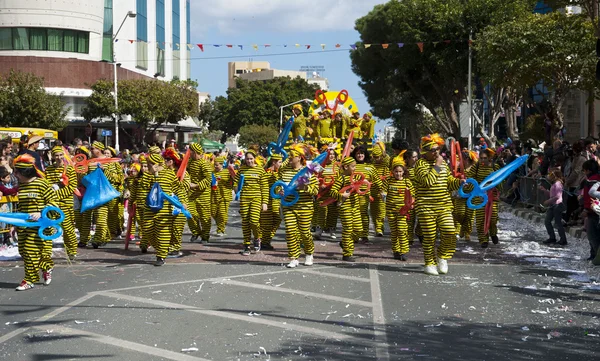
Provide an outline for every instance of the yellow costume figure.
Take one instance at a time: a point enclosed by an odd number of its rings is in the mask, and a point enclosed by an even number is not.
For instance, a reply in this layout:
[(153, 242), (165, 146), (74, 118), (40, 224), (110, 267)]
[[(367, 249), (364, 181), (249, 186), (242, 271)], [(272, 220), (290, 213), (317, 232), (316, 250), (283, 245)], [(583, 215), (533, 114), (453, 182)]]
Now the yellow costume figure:
[[(241, 166), (234, 181), (234, 189), (241, 185), (240, 204), (240, 213), (242, 221), (243, 242), (244, 248), (240, 253), (245, 256), (250, 255), (252, 251), (256, 252), (260, 251), (262, 234), (260, 223), (261, 212), (267, 211), (267, 206), (269, 199), (269, 193), (267, 177), (264, 169), (256, 164), (257, 152), (255, 149), (249, 149), (245, 155), (245, 164)], [(244, 180), (242, 185), (241, 183), (242, 175)], [(254, 236), (254, 240), (252, 242), (252, 236)]]
[[(335, 112), (334, 118), (332, 122), (332, 130), (334, 138), (343, 139), (347, 139), (346, 132), (346, 124), (345, 120), (341, 111)], [(323, 111), (323, 116), (331, 116), (331, 112), (327, 109)]]
[[(163, 200), (162, 207), (159, 211), (151, 210), (146, 202), (146, 209), (144, 215), (143, 227), (144, 227), (143, 237), (149, 239), (148, 243), (152, 244), (156, 251), (156, 259), (155, 266), (160, 266), (164, 265), (169, 249), (173, 232), (173, 226), (175, 218), (173, 215), (173, 206), (167, 200)], [(169, 195), (176, 195), (185, 207), (185, 202), (186, 196), (180, 183), (173, 170), (164, 168), (164, 159), (159, 154), (150, 154), (148, 158), (149, 168), (149, 174), (143, 178), (141, 186), (148, 194), (156, 182), (159, 184), (163, 192)]]
[[(403, 165), (405, 164), (407, 171), (407, 178), (412, 182), (414, 187), (415, 181), (415, 166), (418, 159), (418, 153), (413, 150), (401, 150), (397, 157), (393, 158), (392, 163), (398, 159)], [(417, 219), (416, 206), (410, 211), (410, 215), (407, 221), (408, 223), (408, 235), (409, 245), (412, 245), (415, 234), (422, 240), (422, 231)]]
[(228, 221), (228, 215), (230, 204), (232, 200), (233, 184), (234, 180), (231, 175), (229, 169), (223, 167), (227, 159), (223, 156), (218, 156), (214, 162), (214, 171), (213, 173), (217, 182), (216, 186), (212, 187), (211, 203), (212, 209), (212, 216), (215, 221), (217, 229), (215, 234), (220, 237), (225, 236), (225, 228)]
[[(130, 238), (134, 239), (136, 234), (138, 234), (138, 231), (141, 227), (141, 223), (138, 222), (139, 218), (139, 213), (141, 211), (137, 205), (137, 196), (139, 185), (141, 166), (139, 163), (133, 163), (129, 169), (128, 176), (125, 180), (125, 197), (128, 201), (128, 217), (135, 217), (132, 221), (131, 232)], [(136, 208), (135, 214), (133, 214), (133, 208), (134, 204)]]
[(77, 247), (78, 243), (75, 230), (74, 209), (74, 192), (77, 187), (77, 176), (73, 166), (66, 164), (64, 157), (64, 152), (63, 148), (59, 146), (54, 146), (51, 151), (55, 163), (46, 168), (46, 179), (56, 193), (58, 207), (63, 211), (65, 218), (61, 225), (63, 229), (63, 237), (66, 253), (70, 260), (75, 260), (77, 253)]
[(334, 172), (334, 164), (336, 161), (336, 152), (332, 149), (330, 153), (329, 158), (320, 176), (321, 182), (319, 192), (323, 194), (319, 200), (315, 202), (318, 206), (316, 210), (317, 214), (317, 225), (316, 234), (317, 238), (321, 238), (323, 233), (332, 239), (336, 239), (335, 230), (337, 225), (338, 213), (338, 207), (336, 202), (323, 206), (320, 205), (321, 202), (326, 202), (331, 198), (328, 191), (326, 190), (328, 186), (331, 187), (337, 175)]
[[(313, 264), (314, 243), (311, 231), (311, 224), (314, 208), (313, 198), (318, 192), (318, 182), (316, 177), (310, 177), (307, 184), (298, 186), (299, 199), (294, 205), (288, 206), (281, 205), (285, 223), (288, 254), (290, 262), (286, 267), (293, 268), (297, 267), (299, 263), (298, 259), (301, 254), (301, 244), (304, 248), (304, 252), (306, 256), (305, 265), (309, 266)], [(289, 150), (289, 163), (279, 169), (279, 179), (288, 184), (298, 172), (306, 166), (306, 159), (310, 152), (304, 144), (296, 144)], [(292, 197), (288, 197), (287, 201), (290, 201)]]
[[(370, 194), (381, 197), (380, 193), (381, 191), (382, 183), (380, 178), (377, 174), (375, 167), (368, 162), (370, 161), (368, 152), (364, 146), (359, 146), (351, 153), (356, 162), (356, 173), (361, 173), (365, 175), (365, 179), (371, 183), (371, 187)], [(359, 208), (362, 225), (359, 237), (363, 242), (369, 242), (368, 236), (369, 234), (369, 214), (370, 196), (368, 192), (366, 195), (358, 195), (359, 203)]]
[[(383, 236), (384, 228), (384, 221), (386, 214), (386, 203), (378, 192), (372, 192), (373, 201), (371, 204), (371, 215), (375, 228), (376, 235), (379, 237)], [(372, 153), (372, 164), (375, 169), (376, 176), (382, 181), (390, 176), (390, 169), (387, 164), (389, 164), (384, 156), (384, 150), (380, 144), (376, 144), (373, 148)]]
[(191, 156), (187, 169), (191, 179), (191, 193), (189, 197), (190, 206), (189, 210), (193, 218), (188, 220), (189, 229), (192, 233), (191, 242), (195, 242), (200, 237), (202, 242), (209, 242), (211, 223), (211, 209), (210, 205), (211, 193), (211, 174), (212, 172), (210, 164), (203, 158), (204, 151), (201, 145), (197, 143), (190, 144)]
[[(261, 214), (260, 219), (260, 223), (262, 231), (261, 246), (262, 250), (275, 250), (271, 243), (274, 236), (281, 223), (280, 208), (280, 200), (269, 197), (266, 211)], [(282, 162), (282, 158), (281, 154), (273, 154), (271, 157), (266, 169), (266, 174), (269, 190), (279, 177), (279, 172)]]
[[(190, 178), (188, 173), (184, 170), (183, 180), (177, 179), (177, 173), (181, 165), (182, 161), (181, 157), (174, 148), (167, 148), (163, 154), (166, 168), (172, 171), (175, 175), (181, 189), (182, 198), (179, 200), (184, 204), (189, 204), (188, 197), (190, 189)], [(180, 257), (184, 254), (181, 252), (182, 244), (183, 233), (186, 221), (186, 216), (182, 213), (178, 213), (180, 214), (174, 215), (173, 230), (169, 247), (168, 257)]]
[[(461, 197), (457, 194), (453, 194), (453, 201), (454, 209), (453, 213), (454, 221), (457, 237), (460, 238), (464, 237), (465, 241), (470, 241), (470, 235), (472, 232), (473, 224), (475, 213), (473, 209), (467, 207), (467, 199)], [(473, 151), (465, 151), (463, 155), (465, 174), (468, 174), (473, 167), (473, 163), (476, 163), (478, 159), (477, 154)], [(471, 186), (465, 186), (465, 191), (469, 191)]]
[(375, 126), (376, 122), (371, 113), (367, 112), (363, 117), (362, 123), (360, 125), (361, 130), (362, 134), (362, 138), (368, 139), (370, 140), (374, 138), (375, 134)]
[(336, 199), (339, 205), (339, 214), (342, 225), (342, 240), (340, 244), (343, 250), (343, 255), (342, 260), (350, 262), (355, 262), (353, 255), (354, 249), (354, 245), (358, 240), (359, 236), (362, 232), (362, 224), (359, 206), (359, 195), (356, 193), (351, 193), (347, 191), (342, 192), (343, 188), (351, 184), (356, 165), (354, 158), (350, 157), (345, 157), (341, 163), (341, 173), (336, 179), (331, 189), (330, 194), (332, 198)]
[[(30, 154), (24, 154), (17, 157), (14, 162), (15, 175), (19, 181), (18, 202), (17, 212), (28, 213), (33, 219), (38, 219), (43, 208), (49, 205), (58, 206), (56, 194), (41, 173), (35, 166), (35, 160)], [(52, 241), (42, 240), (38, 234), (38, 228), (32, 228), (17, 227), (18, 249), (24, 263), (25, 276), (21, 283), (16, 289), (20, 291), (31, 289), (40, 278), (39, 272), (42, 271), (45, 286), (51, 283), (54, 264), (52, 257)]]
[(148, 249), (146, 248), (150, 245), (142, 243), (148, 239), (143, 237), (143, 222), (145, 210), (145, 204), (147, 196), (146, 190), (142, 188), (142, 181), (149, 173), (147, 158), (148, 156), (140, 155), (139, 159), (140, 161), (141, 171), (138, 177), (138, 185), (135, 199), (136, 205), (136, 216), (135, 214), (136, 221), (140, 226), (138, 236), (140, 239), (140, 247), (144, 253), (144, 248)]
[[(81, 236), (82, 231), (85, 226), (86, 222), (84, 219), (84, 214), (80, 212), (82, 198), (80, 193), (74, 199), (74, 219), (76, 227), (80, 234), (78, 246), (80, 248), (85, 248), (87, 245), (87, 239), (85, 242)], [(75, 150), (75, 155), (82, 154), (86, 156), (89, 160), (91, 157), (91, 153), (86, 146), (81, 146)], [(85, 176), (85, 173), (77, 173), (77, 181), (78, 187), (80, 187), (82, 178)]]
[[(417, 199), (417, 213), (423, 234), (423, 248), (425, 264), (425, 273), (432, 275), (444, 274), (448, 272), (447, 260), (451, 258), (455, 251), (456, 243), (454, 224), (452, 214), (452, 204), (449, 191), (458, 189), (460, 181), (452, 176), (449, 168), (439, 153), (440, 147), (444, 144), (444, 140), (436, 134), (422, 137), (421, 146), (423, 157), (417, 161), (415, 168), (415, 184)], [(437, 251), (437, 260), (435, 249), (435, 242), (438, 229), (441, 241)]]
[[(488, 196), (488, 202), (492, 202), (492, 210), (490, 226), (487, 234), (485, 231), (485, 207), (475, 210), (475, 214), (478, 239), (482, 248), (488, 248), (490, 236), (494, 244), (498, 243), (497, 231), (499, 189), (497, 187), (492, 190), (493, 197)], [(492, 162), (492, 159), (495, 155), (495, 151), (489, 148), (488, 148), (480, 153), (479, 160), (476, 164), (472, 166), (467, 174), (467, 178), (474, 178), (479, 184), (490, 174), (500, 168), (497, 164)], [(473, 205), (481, 204), (481, 199), (477, 198), (473, 200)]]
[(359, 112), (355, 111), (351, 117), (344, 118), (345, 129), (344, 138), (347, 138), (352, 131), (354, 139), (362, 139), (362, 132), (361, 128), (363, 120), (360, 116)]
[(320, 119), (316, 128), (316, 136), (320, 143), (328, 143), (327, 141), (323, 141), (323, 138), (332, 138), (335, 136), (334, 131), (333, 122), (331, 118), (328, 113)]
[(405, 167), (399, 162), (394, 162), (392, 176), (387, 178), (384, 182), (383, 188), (386, 195), (386, 205), (387, 217), (391, 232), (391, 241), (394, 258), (403, 261), (407, 260), (406, 255), (409, 251), (408, 227), (407, 218), (410, 217), (410, 207), (406, 204), (407, 200), (406, 197), (409, 193), (414, 198), (415, 191), (411, 181), (404, 177)]
[(292, 109), (294, 116), (294, 122), (292, 126), (292, 141), (297, 140), (300, 138), (305, 139), (307, 135), (307, 121), (303, 114), (303, 110), (301, 104), (295, 104)]

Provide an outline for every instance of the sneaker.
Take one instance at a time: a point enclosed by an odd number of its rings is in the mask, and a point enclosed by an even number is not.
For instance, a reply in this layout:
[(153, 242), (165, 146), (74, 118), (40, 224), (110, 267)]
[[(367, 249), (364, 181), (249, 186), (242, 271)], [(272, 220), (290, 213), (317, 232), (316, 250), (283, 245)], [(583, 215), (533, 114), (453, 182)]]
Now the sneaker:
[(568, 244), (567, 240), (561, 240), (556, 243), (561, 246), (566, 246)]
[(471, 240), (471, 239), (470, 235), (465, 235), (464, 238), (466, 242), (470, 242)]
[(209, 243), (209, 239), (207, 238), (203, 238), (200, 240), (200, 244), (207, 244)]
[(221, 238), (225, 236), (227, 234), (218, 232), (214, 235), (217, 237), (220, 237)]
[(314, 263), (314, 257), (311, 253), (311, 255), (306, 255), (305, 261), (304, 264), (306, 266), (312, 266)]
[(319, 226), (317, 226), (315, 232), (314, 236), (318, 239), (321, 239), (323, 233), (323, 229)]
[(343, 261), (350, 262), (354, 262), (357, 260), (352, 256), (343, 256), (342, 259)]
[(239, 253), (244, 256), (249, 256), (251, 254), (250, 247), (251, 246), (245, 246), (243, 250)]
[(335, 240), (336, 238), (337, 240), (337, 237), (335, 233), (333, 232), (331, 232), (329, 236), (330, 238)]
[(163, 258), (157, 257), (155, 263), (154, 261), (154, 266), (163, 266), (165, 264), (165, 260)]
[(141, 253), (147, 253), (148, 249), (146, 246), (141, 246), (140, 249), (141, 249)]
[(493, 244), (497, 244), (499, 243), (499, 239), (497, 235), (495, 235), (491, 236), (491, 237)]
[(557, 242), (556, 239), (552, 238), (549, 239), (543, 242), (545, 244), (552, 244)]
[(81, 248), (85, 248), (87, 247), (87, 243), (85, 242), (80, 241), (78, 244), (78, 247)]
[(383, 232), (377, 232), (376, 235), (378, 237), (383, 237)]
[(316, 227), (314, 226), (311, 227), (311, 231), (313, 234), (316, 230)]
[(197, 241), (198, 240), (198, 236), (196, 235), (192, 235), (190, 239), (191, 244), (192, 243)]
[(288, 268), (296, 268), (299, 264), (299, 263), (298, 259), (293, 259), (285, 266)]
[(261, 243), (261, 250), (269, 250), (271, 251), (276, 249), (269, 243)]
[(397, 260), (403, 261), (407, 261), (407, 258), (405, 254), (402, 254), (398, 252), (394, 252), (394, 254), (393, 258)]
[(341, 241), (338, 243), (341, 248), (343, 249), (343, 244)]
[(482, 242), (481, 244), (481, 248), (485, 249), (488, 248), (489, 244), (489, 242)]
[(16, 286), (16, 290), (18, 291), (22, 291), (27, 290), (34, 288), (34, 284), (32, 283), (26, 282), (28, 281), (23, 280), (17, 288)]
[(44, 285), (48, 285), (51, 283), (52, 279), (52, 269), (51, 269), (47, 271), (42, 272), (44, 273), (43, 274)]
[(255, 252), (259, 252), (261, 248), (261, 241), (260, 239), (256, 239), (253, 241), (254, 251)]
[(448, 272), (448, 264), (446, 259), (444, 259), (438, 258), (438, 263), (437, 267), (439, 274), (447, 274)]
[(75, 254), (70, 254), (72, 255), (68, 255), (69, 262), (70, 261), (75, 261), (77, 259), (77, 255)]
[(92, 243), (92, 245), (94, 249), (98, 249), (100, 245), (99, 243)]
[(169, 251), (167, 258), (178, 258), (183, 256), (183, 253), (180, 251), (171, 251), (170, 253)]
[(435, 265), (426, 265), (424, 269), (424, 273), (428, 275), (438, 276), (439, 274), (437, 269)]

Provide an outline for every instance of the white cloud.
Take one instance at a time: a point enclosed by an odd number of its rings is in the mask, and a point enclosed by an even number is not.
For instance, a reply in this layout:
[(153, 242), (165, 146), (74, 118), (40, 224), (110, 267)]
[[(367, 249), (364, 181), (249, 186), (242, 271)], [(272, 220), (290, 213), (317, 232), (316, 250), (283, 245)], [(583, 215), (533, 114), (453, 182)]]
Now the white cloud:
[(192, 29), (197, 37), (210, 28), (216, 27), (220, 33), (228, 35), (242, 34), (248, 32), (305, 32), (339, 30), (350, 30), (354, 28), (354, 24), (356, 19), (367, 14), (375, 5), (387, 2), (386, 0), (191, 0), (191, 15)]

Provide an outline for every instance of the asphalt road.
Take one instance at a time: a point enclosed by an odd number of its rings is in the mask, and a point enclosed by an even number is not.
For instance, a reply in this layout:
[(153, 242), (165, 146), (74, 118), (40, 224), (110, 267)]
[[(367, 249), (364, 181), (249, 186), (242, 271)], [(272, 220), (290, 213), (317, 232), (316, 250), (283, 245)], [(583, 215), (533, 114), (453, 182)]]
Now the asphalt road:
[(122, 241), (116, 240), (104, 249), (83, 251), (77, 264), (69, 264), (58, 254), (53, 284), (18, 293), (13, 289), (22, 278), (22, 265), (18, 262), (0, 262), (0, 355), (6, 360), (265, 360), (595, 360), (600, 349), (600, 291), (581, 288), (568, 271), (554, 271), (504, 255), (500, 246), (485, 251), (461, 243), (448, 275), (433, 277), (422, 274), (422, 254), (416, 245), (407, 264), (393, 261), (387, 241), (379, 240), (372, 245), (358, 247), (359, 262), (352, 264), (342, 263), (337, 241), (317, 241), (316, 265), (289, 270), (284, 267), (286, 256), (284, 242), (275, 242), (276, 250), (245, 257), (239, 255), (240, 232), (233, 207), (232, 227), (228, 229), (229, 236), (208, 245), (184, 244), (185, 256), (158, 268), (152, 266), (153, 254), (142, 255), (135, 247), (124, 252)]

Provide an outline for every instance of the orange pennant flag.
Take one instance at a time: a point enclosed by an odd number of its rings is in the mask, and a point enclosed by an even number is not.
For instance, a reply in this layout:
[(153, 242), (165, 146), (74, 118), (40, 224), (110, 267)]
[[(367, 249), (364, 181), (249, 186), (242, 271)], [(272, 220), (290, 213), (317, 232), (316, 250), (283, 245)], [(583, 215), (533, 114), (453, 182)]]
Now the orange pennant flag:
[(389, 46), (389, 44), (385, 43), (386, 44), (381, 44), (381, 45), (383, 49), (387, 49)]
[(417, 45), (418, 46), (421, 53), (424, 51), (424, 43), (422, 42), (418, 42)]
[(336, 48), (340, 48), (341, 46), (341, 44), (336, 44), (335, 46)]

